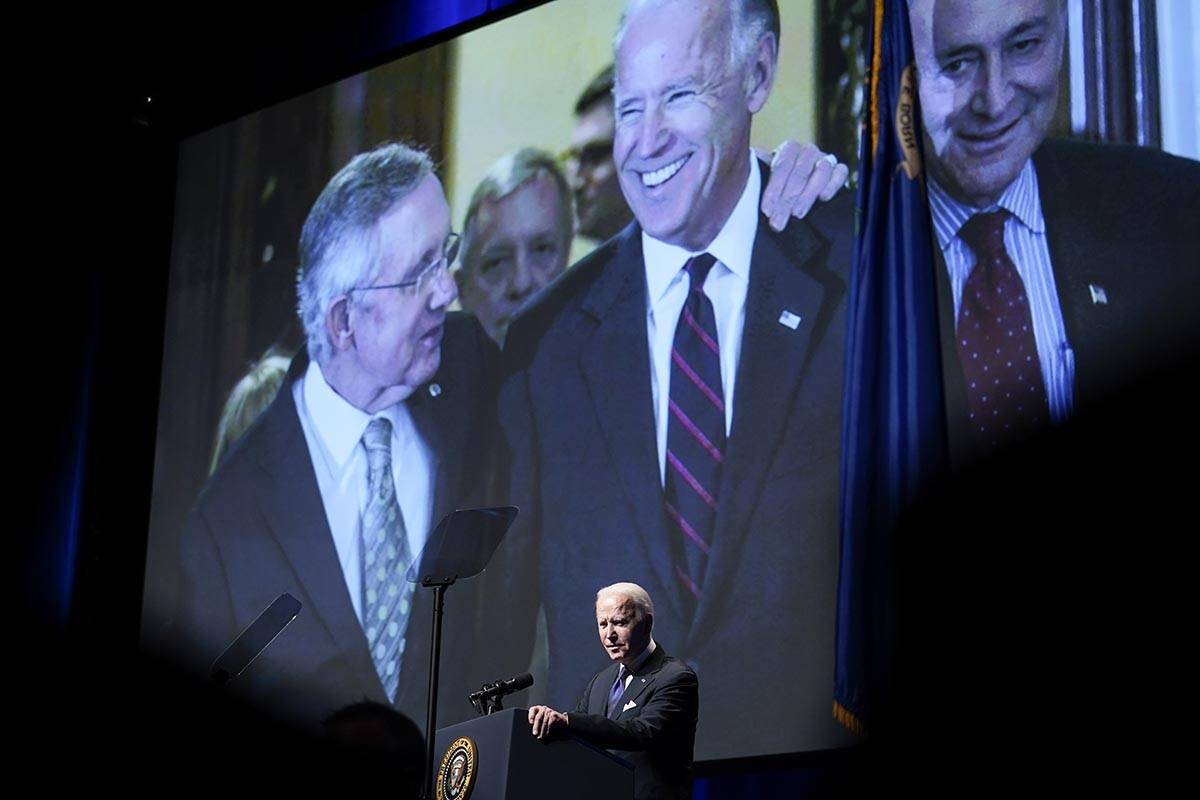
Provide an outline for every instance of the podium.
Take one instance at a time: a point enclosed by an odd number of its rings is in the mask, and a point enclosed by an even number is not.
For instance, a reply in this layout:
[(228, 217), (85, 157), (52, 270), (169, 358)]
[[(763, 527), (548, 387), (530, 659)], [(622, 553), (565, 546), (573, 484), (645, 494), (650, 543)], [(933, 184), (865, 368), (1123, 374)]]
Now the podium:
[(437, 730), (436, 750), (440, 764), (451, 744), (462, 737), (469, 738), (474, 744), (477, 759), (469, 793), (470, 800), (532, 800), (569, 798), (573, 800), (609, 800), (633, 797), (633, 768), (629, 762), (576, 738), (560, 738), (550, 741), (539, 741), (531, 735), (526, 709), (513, 708)]

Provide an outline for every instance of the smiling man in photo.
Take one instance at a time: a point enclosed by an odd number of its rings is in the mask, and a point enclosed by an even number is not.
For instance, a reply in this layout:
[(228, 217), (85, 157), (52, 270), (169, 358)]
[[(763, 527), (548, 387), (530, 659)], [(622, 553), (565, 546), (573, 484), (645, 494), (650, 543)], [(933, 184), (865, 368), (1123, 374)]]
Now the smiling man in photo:
[(952, 444), (961, 459), (986, 454), (1045, 425), (1065, 421), (1077, 407), (1093, 403), (1167, 356), (1177, 355), (1195, 341), (1194, 309), (1200, 296), (1199, 229), (1191, 218), (1200, 204), (1200, 164), (1146, 148), (1047, 139), (1060, 97), (1060, 77), (1067, 37), (1066, 0), (912, 0), (910, 8), (929, 177), (929, 199), (941, 261), (943, 351)]
[[(615, 39), (614, 158), (621, 189), (636, 220), (566, 274), (509, 327), (500, 410), (513, 460), (511, 500), (523, 511), (504, 548), (515, 562), (510, 644), (528, 645), (527, 621), (544, 605), (548, 646), (548, 705), (563, 708), (594, 671), (589, 643), (571, 613), (590, 601), (589, 587), (631, 578), (656, 597), (655, 637), (699, 674), (702, 697), (697, 756), (705, 759), (737, 752), (779, 752), (834, 745), (842, 740), (831, 715), (838, 464), (846, 267), (851, 253), (852, 198), (841, 196), (776, 231), (758, 208), (771, 171), (751, 153), (751, 125), (776, 80), (780, 8), (770, 0), (654, 0), (628, 3)], [(728, 731), (752, 713), (757, 723)]]

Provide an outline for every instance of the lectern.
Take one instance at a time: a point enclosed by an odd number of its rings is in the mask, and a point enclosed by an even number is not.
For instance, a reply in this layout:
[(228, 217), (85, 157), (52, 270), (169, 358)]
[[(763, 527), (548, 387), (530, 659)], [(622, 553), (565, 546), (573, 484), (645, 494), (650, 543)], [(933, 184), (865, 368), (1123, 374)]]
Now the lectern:
[(437, 781), (437, 797), (445, 800), (509, 800), (563, 800), (623, 800), (633, 797), (633, 768), (629, 762), (581, 740), (572, 738), (542, 741), (533, 738), (527, 719), (527, 708), (507, 710), (437, 730), (436, 745), (440, 760)]

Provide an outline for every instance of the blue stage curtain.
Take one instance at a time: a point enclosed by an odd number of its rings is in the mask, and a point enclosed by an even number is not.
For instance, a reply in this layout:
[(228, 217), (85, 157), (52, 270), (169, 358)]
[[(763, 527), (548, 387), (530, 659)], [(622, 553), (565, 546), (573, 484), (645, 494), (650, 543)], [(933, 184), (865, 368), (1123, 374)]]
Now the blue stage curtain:
[(464, 22), (480, 15), (512, 4), (515, 0), (440, 0), (433, 2), (398, 4), (396, 8), (397, 19), (401, 24), (403, 39), (397, 44), (418, 39)]
[(868, 35), (867, 107), (861, 146), (858, 200), (859, 228), (850, 284), (844, 396), (840, 572), (839, 576), (834, 713), (848, 728), (861, 734), (885, 700), (893, 646), (892, 607), (895, 523), (906, 505), (948, 466), (931, 227), (922, 178), (920, 122), (907, 3), (875, 0)]

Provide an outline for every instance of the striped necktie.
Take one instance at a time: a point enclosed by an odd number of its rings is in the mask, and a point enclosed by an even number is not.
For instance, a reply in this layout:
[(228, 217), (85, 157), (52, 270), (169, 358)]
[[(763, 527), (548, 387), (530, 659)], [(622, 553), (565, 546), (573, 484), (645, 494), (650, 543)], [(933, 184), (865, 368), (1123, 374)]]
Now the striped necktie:
[(715, 521), (720, 473), (725, 445), (725, 412), (714, 310), (711, 302), (703, 291), (704, 282), (716, 259), (705, 252), (690, 259), (684, 267), (690, 278), (689, 292), (676, 326), (671, 354), (671, 363), (664, 504), (671, 526), (675, 573), (693, 607), (700, 594)]

